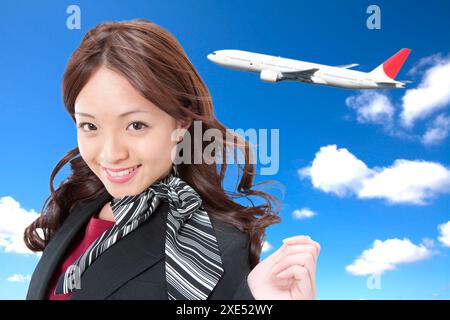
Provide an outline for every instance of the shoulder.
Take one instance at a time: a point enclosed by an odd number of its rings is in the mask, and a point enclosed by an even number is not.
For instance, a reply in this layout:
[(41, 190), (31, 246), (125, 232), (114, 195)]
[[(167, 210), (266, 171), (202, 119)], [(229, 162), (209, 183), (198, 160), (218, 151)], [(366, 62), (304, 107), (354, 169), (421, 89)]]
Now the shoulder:
[(250, 239), (248, 234), (232, 224), (221, 221), (212, 216), (211, 220), (214, 228), (221, 254), (222, 262), (225, 273), (219, 282), (213, 293), (209, 298), (214, 300), (218, 299), (223, 300), (237, 299), (242, 300), (255, 300), (248, 286), (247, 277), (251, 270), (249, 257), (250, 253)]
[(235, 250), (241, 248), (246, 248), (249, 244), (249, 237), (248, 233), (240, 229), (236, 226), (230, 223), (225, 222), (210, 214), (210, 219), (214, 229), (219, 245), (223, 251), (228, 251), (234, 248)]

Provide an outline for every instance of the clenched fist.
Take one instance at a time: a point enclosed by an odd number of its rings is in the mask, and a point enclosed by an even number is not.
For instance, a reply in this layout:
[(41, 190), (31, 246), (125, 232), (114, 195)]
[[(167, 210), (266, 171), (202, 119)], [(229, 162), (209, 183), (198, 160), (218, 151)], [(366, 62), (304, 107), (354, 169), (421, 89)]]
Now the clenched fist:
[(316, 298), (316, 284), (315, 280), (317, 260), (320, 252), (320, 244), (312, 239), (308, 236), (296, 236), (291, 238), (286, 239), (283, 245), (275, 252), (257, 265), (250, 273), (247, 279), (249, 287), (255, 299), (260, 300), (303, 300)]

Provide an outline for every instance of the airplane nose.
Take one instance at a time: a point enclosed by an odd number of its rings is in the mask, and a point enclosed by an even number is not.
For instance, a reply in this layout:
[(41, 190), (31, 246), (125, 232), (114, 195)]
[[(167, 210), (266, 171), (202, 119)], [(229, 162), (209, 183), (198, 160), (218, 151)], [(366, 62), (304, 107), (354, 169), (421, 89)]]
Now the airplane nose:
[(217, 57), (215, 53), (212, 53), (207, 55), (207, 59), (213, 62), (217, 62)]

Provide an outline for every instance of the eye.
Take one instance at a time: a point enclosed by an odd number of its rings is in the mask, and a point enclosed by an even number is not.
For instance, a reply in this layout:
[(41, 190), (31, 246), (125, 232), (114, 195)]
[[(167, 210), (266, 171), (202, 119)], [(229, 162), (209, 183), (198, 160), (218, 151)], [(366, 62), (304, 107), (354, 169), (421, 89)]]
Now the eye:
[(78, 128), (81, 128), (82, 130), (87, 132), (97, 130), (97, 128), (94, 124), (85, 122), (83, 122), (78, 125)]
[(148, 127), (147, 125), (142, 122), (140, 122), (136, 121), (138, 122), (133, 122), (127, 127), (129, 128), (133, 128), (133, 130), (141, 130)]

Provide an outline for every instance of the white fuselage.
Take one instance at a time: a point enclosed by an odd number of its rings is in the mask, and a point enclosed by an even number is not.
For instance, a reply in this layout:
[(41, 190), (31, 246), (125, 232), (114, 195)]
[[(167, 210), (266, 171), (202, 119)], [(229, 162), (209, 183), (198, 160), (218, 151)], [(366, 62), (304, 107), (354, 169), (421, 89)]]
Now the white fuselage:
[[(391, 88), (404, 88), (404, 83), (396, 81), (382, 75), (347, 69), (343, 67), (332, 66), (279, 57), (263, 54), (239, 50), (218, 50), (213, 53), (208, 55), (208, 59), (224, 67), (235, 70), (259, 73), (262, 75), (262, 72), (278, 74), (281, 78), (284, 71), (286, 73), (311, 69), (319, 69), (312, 74), (308, 80), (300, 79), (285, 79), (291, 80), (350, 89), (368, 89)], [(267, 80), (261, 76), (261, 80), (269, 81)], [(272, 83), (277, 81), (268, 80)]]

